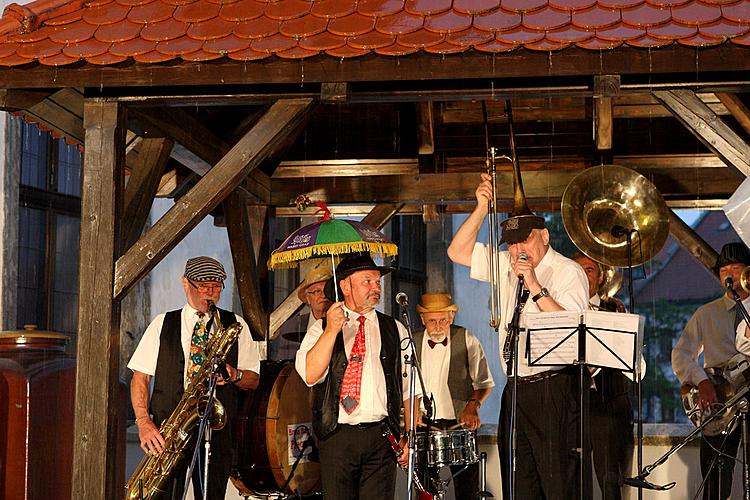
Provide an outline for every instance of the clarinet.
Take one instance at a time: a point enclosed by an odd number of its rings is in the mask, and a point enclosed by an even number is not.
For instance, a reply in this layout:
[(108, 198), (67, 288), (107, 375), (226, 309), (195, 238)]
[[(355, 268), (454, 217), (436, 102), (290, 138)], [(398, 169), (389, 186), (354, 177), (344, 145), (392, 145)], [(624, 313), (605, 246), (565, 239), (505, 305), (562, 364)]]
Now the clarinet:
[[(381, 425), (383, 437), (387, 439), (396, 456), (399, 456), (401, 451), (398, 443), (395, 437), (387, 423), (383, 422)], [(423, 487), (416, 471), (413, 471), (413, 478), (414, 484), (418, 492), (418, 500), (434, 500), (434, 495), (429, 492)]]

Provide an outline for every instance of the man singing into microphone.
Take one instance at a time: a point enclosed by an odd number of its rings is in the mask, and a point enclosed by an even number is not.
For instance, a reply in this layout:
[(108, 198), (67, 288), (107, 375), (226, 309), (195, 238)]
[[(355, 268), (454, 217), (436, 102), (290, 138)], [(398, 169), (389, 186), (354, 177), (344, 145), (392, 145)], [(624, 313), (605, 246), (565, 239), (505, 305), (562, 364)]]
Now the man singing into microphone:
[[(519, 342), (516, 447), (515, 499), (579, 499), (578, 457), (575, 449), (579, 447), (578, 426), (578, 387), (577, 370), (563, 367), (531, 367), (525, 354), (526, 334), (522, 331)], [(549, 246), (549, 232), (545, 227), (544, 218), (534, 215), (523, 200), (524, 207), (502, 222), (502, 241), (508, 245), (508, 250), (499, 252), (500, 328), (500, 347), (504, 345), (508, 323), (513, 315), (518, 276), (523, 274), (523, 285), (530, 292), (520, 322), (521, 328), (525, 326), (524, 315), (530, 311), (580, 311), (588, 309), (588, 283), (585, 273), (576, 262), (561, 255)], [(477, 205), (455, 235), (448, 249), (448, 255), (452, 261), (471, 268), (471, 278), (489, 281), (489, 247), (475, 241), (488, 211), (488, 205), (492, 195), (491, 177), (482, 173), (482, 179), (476, 191)], [(498, 444), (502, 470), (504, 498), (511, 498), (509, 487), (512, 477), (510, 468), (511, 420), (513, 379), (509, 378), (503, 393), (499, 426)]]
[[(672, 368), (681, 384), (698, 387), (701, 407), (707, 408), (720, 403), (715, 387), (708, 377), (709, 371), (722, 369), (739, 352), (735, 344), (735, 331), (743, 319), (728, 289), (722, 296), (698, 308), (686, 325), (672, 352)], [(735, 459), (741, 436), (741, 429), (739, 425), (730, 435), (703, 436), (700, 448), (700, 462), (702, 475), (705, 480), (703, 499), (725, 499), (730, 497)], [(724, 287), (727, 283), (727, 278), (732, 278), (733, 286), (742, 300), (749, 296), (739, 285), (742, 270), (750, 264), (750, 253), (745, 245), (734, 241), (723, 246), (714, 269)], [(703, 367), (699, 363), (699, 355), (703, 353)]]

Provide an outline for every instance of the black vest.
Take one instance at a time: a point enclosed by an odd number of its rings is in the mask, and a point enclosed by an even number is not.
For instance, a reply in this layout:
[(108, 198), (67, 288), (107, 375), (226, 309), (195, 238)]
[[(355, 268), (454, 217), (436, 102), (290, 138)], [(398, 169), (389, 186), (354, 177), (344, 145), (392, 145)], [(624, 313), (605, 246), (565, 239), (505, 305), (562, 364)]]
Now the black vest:
[[(183, 379), (185, 371), (184, 353), (181, 342), (181, 310), (166, 312), (160, 336), (160, 344), (155, 374), (153, 391), (150, 403), (150, 410), (154, 417), (154, 422), (157, 427), (174, 411), (184, 392), (184, 386)], [(238, 391), (231, 385), (217, 386), (216, 396), (225, 408), (230, 421), (237, 413), (237, 404)], [(236, 322), (236, 316), (230, 311), (219, 309), (222, 325), (226, 327)], [(227, 363), (236, 368), (238, 357), (238, 347), (236, 341), (230, 350), (226, 359)]]
[[(340, 333), (336, 338), (330, 362), (328, 374), (322, 382), (312, 387), (312, 420), (314, 433), (320, 439), (324, 438), (336, 429), (338, 422), (341, 387), (348, 360), (346, 356), (343, 337)], [(377, 312), (381, 343), (380, 359), (385, 379), (387, 402), (388, 422), (394, 430), (400, 428), (400, 412), (402, 404), (402, 376), (398, 329), (395, 320), (391, 317)]]
[[(460, 418), (462, 412), (473, 392), (473, 382), (471, 378), (468, 357), (468, 350), (466, 340), (466, 329), (455, 325), (451, 325), (449, 335), (450, 339), (451, 351), (448, 380), (448, 387), (452, 402), (456, 419)], [(422, 343), (425, 332), (424, 328), (414, 331), (414, 336), (417, 358), (421, 365), (422, 361)], [(482, 358), (479, 363), (486, 363), (486, 359)]]

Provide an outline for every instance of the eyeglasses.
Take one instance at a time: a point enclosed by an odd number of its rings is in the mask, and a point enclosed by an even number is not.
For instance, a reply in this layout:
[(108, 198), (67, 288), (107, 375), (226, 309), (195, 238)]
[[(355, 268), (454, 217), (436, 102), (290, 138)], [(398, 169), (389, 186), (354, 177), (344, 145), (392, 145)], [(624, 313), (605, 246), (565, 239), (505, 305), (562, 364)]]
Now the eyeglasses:
[(446, 326), (450, 323), (450, 319), (446, 318), (443, 318), (438, 320), (436, 319), (431, 319), (425, 320), (425, 325), (428, 326), (433, 326), (437, 325), (442, 326)]
[(203, 283), (195, 284), (192, 280), (188, 280), (191, 286), (200, 292), (211, 292), (215, 290), (221, 291), (224, 287), (224, 283), (209, 283), (211, 284)]
[(316, 296), (320, 296), (324, 295), (324, 290), (308, 290), (304, 292), (306, 293), (305, 294), (310, 297)]

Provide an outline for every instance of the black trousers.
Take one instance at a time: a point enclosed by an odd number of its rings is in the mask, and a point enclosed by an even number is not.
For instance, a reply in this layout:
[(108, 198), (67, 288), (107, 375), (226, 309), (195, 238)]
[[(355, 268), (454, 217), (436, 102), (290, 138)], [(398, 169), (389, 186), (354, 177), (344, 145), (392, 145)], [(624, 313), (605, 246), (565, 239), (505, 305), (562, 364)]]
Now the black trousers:
[[(620, 500), (622, 496), (622, 479), (629, 475), (633, 456), (634, 445), (633, 422), (633, 411), (626, 384), (624, 388), (626, 392), (615, 395), (606, 394), (606, 383), (603, 387), (597, 386), (597, 390), (591, 392), (590, 403), (590, 436), (595, 474), (602, 493), (603, 500)], [(604, 374), (608, 376), (626, 378), (619, 372), (614, 374)]]
[[(744, 457), (739, 457), (739, 461), (735, 462), (735, 458), (741, 441), (741, 424), (729, 435), (703, 436), (700, 448), (700, 462), (702, 476), (705, 480), (703, 492), (703, 500), (709, 500), (728, 499), (731, 495), (733, 472), (736, 464), (741, 467)], [(719, 454), (716, 450), (723, 452)]]
[[(579, 446), (579, 425), (578, 376), (575, 370), (565, 370), (555, 376), (531, 383), (519, 383), (517, 400), (516, 467), (515, 499), (535, 499), (558, 500), (579, 498), (579, 474), (580, 460), (576, 450)], [(503, 483), (504, 498), (511, 498), (509, 486), (511, 476), (510, 461), (512, 391), (514, 382), (511, 377), (506, 385), (502, 398), (499, 426), (498, 445)]]
[(396, 469), (395, 455), (388, 442), (382, 435), (380, 422), (373, 425), (357, 426), (339, 424), (333, 432), (319, 441), (322, 489), (325, 500), (392, 500), (394, 496)]
[[(209, 462), (208, 495), (208, 500), (223, 500), (226, 495), (227, 484), (234, 461), (234, 450), (232, 440), (232, 434), (229, 423), (224, 429), (212, 432), (211, 443), (211, 457)], [(191, 461), (194, 447), (190, 446), (186, 455), (177, 471), (171, 484), (171, 490), (161, 497), (172, 500), (179, 500), (183, 498), (185, 475)], [(201, 446), (192, 477), (194, 499), (198, 500), (203, 498), (202, 487), (202, 481), (204, 470), (204, 447), (201, 439)]]

